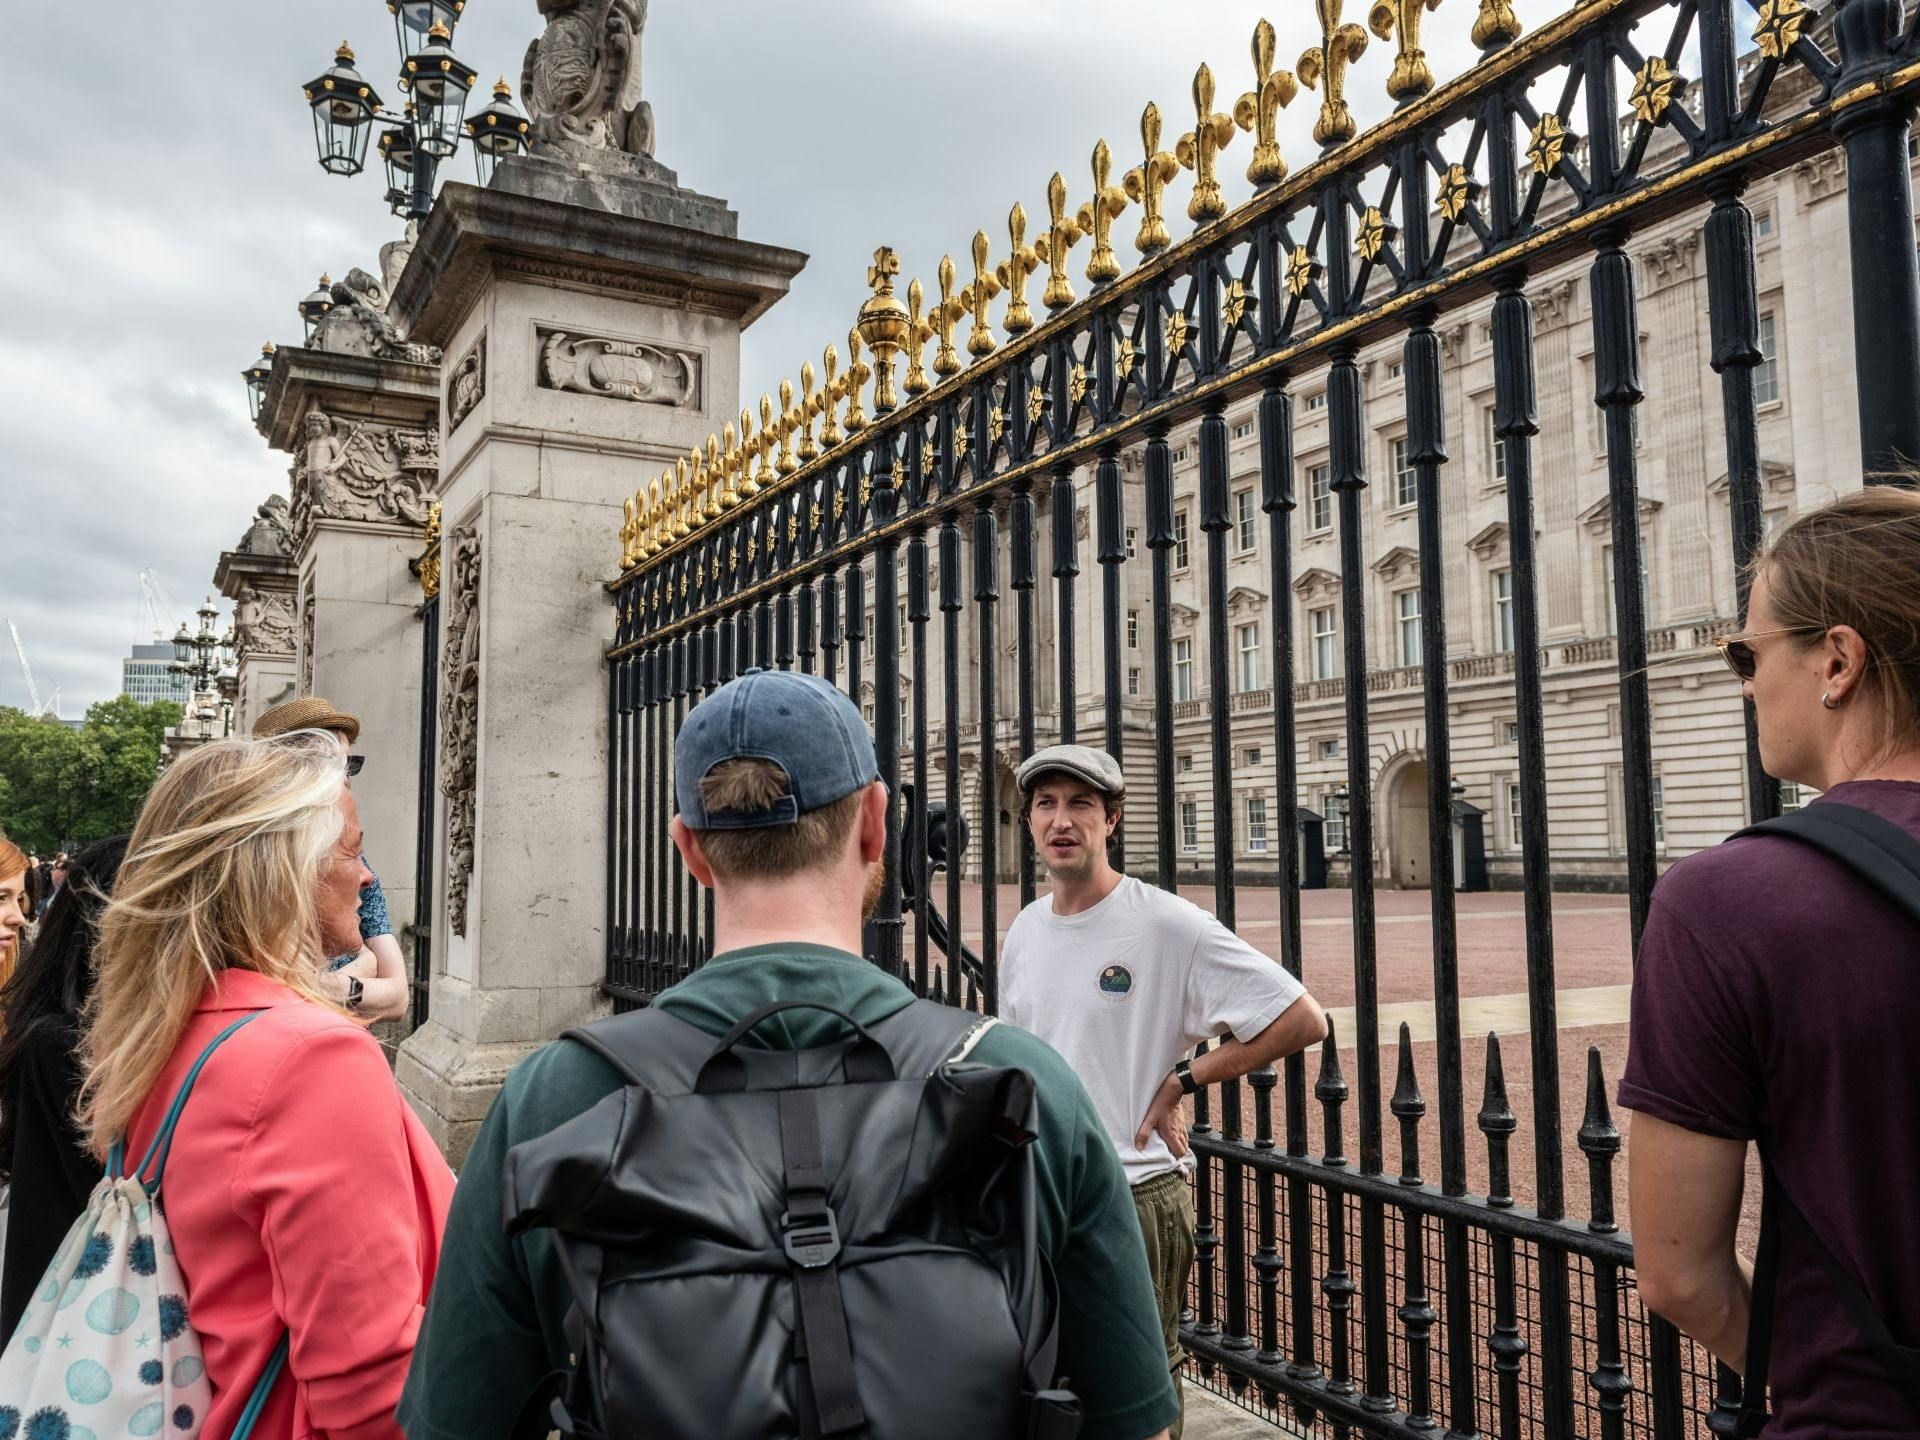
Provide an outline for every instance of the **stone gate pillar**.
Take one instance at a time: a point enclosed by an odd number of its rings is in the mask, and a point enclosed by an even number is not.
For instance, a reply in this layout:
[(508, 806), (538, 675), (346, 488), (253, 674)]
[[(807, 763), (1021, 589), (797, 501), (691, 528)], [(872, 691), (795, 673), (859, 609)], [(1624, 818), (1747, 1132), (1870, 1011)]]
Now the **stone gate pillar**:
[(319, 694), (361, 719), (357, 749), (367, 760), (355, 789), (369, 860), (380, 876), (391, 914), (403, 918), (414, 914), (421, 664), (420, 587), (409, 563), (419, 554), (439, 475), (439, 351), (407, 341), (386, 314), (386, 291), (372, 276), (356, 269), (332, 289), (334, 303), (307, 346), (278, 348), (258, 423), (272, 447), (289, 452), (290, 524), (293, 550), (295, 685), (299, 695)]
[(402, 1047), (395, 1073), (448, 1156), (458, 1164), (508, 1067), (598, 1008), (605, 961), (607, 670), (614, 611), (603, 585), (616, 570), (622, 502), (739, 412), (739, 333), (782, 295), (806, 257), (737, 238), (736, 217), (722, 202), (679, 188), (672, 171), (644, 156), (557, 140), (501, 164), (488, 189), (446, 185), (395, 288), (394, 312), (415, 338), (441, 346), (447, 357), (443, 395), (439, 822), (430, 1021)]
[(260, 506), (252, 523), (232, 550), (221, 553), (213, 578), (221, 594), (233, 601), (236, 672), (233, 700), (234, 734), (247, 735), (259, 713), (296, 696), (296, 570), (292, 549), (291, 516), (286, 498), (276, 493)]

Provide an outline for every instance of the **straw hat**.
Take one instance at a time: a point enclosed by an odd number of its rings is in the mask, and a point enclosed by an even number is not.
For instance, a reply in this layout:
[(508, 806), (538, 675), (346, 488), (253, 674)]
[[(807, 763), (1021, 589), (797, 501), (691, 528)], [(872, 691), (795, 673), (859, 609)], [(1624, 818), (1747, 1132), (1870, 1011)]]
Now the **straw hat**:
[(271, 707), (257, 718), (252, 732), (255, 739), (264, 739), (303, 729), (336, 730), (344, 733), (349, 744), (356, 742), (361, 728), (358, 717), (340, 711), (326, 699), (314, 695)]

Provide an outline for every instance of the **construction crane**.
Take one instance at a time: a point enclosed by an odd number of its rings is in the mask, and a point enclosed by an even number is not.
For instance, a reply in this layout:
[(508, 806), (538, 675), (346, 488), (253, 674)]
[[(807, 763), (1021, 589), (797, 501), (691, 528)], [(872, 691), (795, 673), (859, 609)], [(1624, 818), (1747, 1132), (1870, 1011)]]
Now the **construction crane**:
[(30, 708), (29, 713), (36, 717), (49, 716), (57, 719), (60, 690), (57, 686), (53, 687), (51, 695), (43, 706), (25, 643), (15, 623), (9, 618), (6, 623), (19, 665), (27, 690)]
[(187, 611), (173, 595), (156, 569), (149, 567), (138, 572), (144, 607), (154, 641), (169, 640), (183, 623)]

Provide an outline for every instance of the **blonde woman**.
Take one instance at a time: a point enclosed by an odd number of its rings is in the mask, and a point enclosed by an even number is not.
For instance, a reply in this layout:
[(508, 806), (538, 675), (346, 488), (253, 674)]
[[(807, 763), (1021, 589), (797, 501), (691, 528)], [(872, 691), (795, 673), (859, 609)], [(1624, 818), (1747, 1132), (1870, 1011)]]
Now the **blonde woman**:
[(282, 1335), (289, 1336), (288, 1363), (253, 1432), (254, 1440), (349, 1436), (357, 1440), (399, 1440), (393, 1416), (436, 1265), (453, 1176), (398, 1092), (376, 1041), (321, 988), (324, 957), (357, 944), (361, 833), (340, 748), (329, 736), (302, 733), (274, 740), (212, 743), (171, 765), (146, 802), (101, 926), (96, 989), (88, 1005), (81, 1121), (97, 1154), (125, 1135), (130, 1154), (143, 1154), (184, 1074), (212, 1038), (245, 1012), (262, 1012), (215, 1054), (192, 1093), (167, 1158), (165, 1197), (169, 1224), (215, 1396), (205, 1433), (229, 1434)]

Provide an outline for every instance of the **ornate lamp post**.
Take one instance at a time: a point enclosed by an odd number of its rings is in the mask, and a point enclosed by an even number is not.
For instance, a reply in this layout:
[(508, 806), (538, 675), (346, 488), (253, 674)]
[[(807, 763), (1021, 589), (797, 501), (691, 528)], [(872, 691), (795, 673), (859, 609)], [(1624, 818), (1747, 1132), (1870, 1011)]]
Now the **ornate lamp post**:
[(270, 341), (263, 346), (260, 356), (242, 372), (247, 387), (251, 416), (257, 425), (263, 404), (267, 387), (271, 374), (275, 346)]
[(222, 670), (234, 663), (234, 638), (231, 630), (217, 636), (214, 627), (218, 613), (209, 595), (196, 613), (199, 623), (198, 630), (190, 630), (184, 620), (173, 638), (174, 658), (169, 667), (172, 673), (187, 676), (196, 698), (215, 689), (215, 681)]
[(481, 184), (487, 184), (500, 157), (521, 151), (528, 143), (529, 123), (510, 103), (504, 79), (495, 89), (493, 102), (470, 121), (464, 114), (477, 72), (453, 54), (450, 39), (466, 0), (388, 0), (400, 61), (398, 83), (409, 99), (399, 115), (381, 108), (380, 98), (353, 68), (354, 52), (343, 42), (334, 66), (303, 88), (313, 114), (319, 163), (330, 174), (353, 175), (362, 170), (376, 121), (388, 122), (378, 142), (387, 180), (386, 201), (396, 214), (419, 223), (429, 214), (438, 164), (456, 153), (463, 132), (473, 141)]

